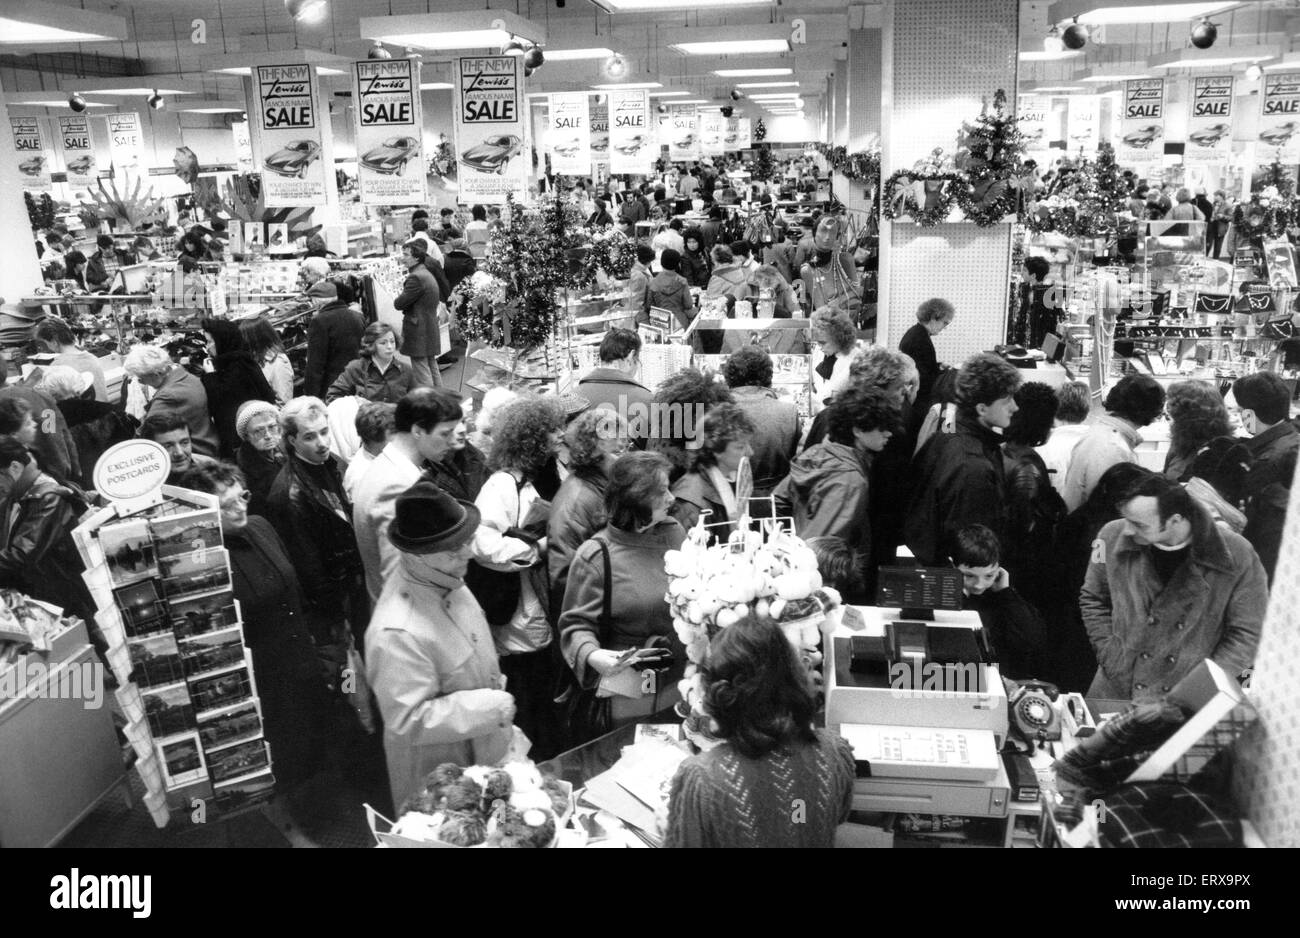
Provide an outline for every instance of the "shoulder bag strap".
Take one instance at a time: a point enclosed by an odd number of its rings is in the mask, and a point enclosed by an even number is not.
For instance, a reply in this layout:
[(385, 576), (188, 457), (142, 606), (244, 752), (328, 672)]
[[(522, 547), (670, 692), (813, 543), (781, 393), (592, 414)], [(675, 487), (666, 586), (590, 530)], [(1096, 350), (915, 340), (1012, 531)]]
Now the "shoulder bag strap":
[(604, 579), (604, 589), (601, 614), (598, 626), (603, 648), (612, 620), (612, 567), (609, 547), (605, 539), (597, 535), (593, 538), (600, 546), (602, 555)]

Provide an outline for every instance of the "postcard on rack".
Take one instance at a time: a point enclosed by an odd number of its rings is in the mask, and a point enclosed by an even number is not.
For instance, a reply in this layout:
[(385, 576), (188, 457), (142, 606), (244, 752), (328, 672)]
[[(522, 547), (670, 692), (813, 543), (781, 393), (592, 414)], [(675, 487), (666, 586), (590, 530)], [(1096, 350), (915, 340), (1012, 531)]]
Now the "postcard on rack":
[(183, 664), (185, 677), (193, 678), (245, 663), (245, 650), (241, 630), (237, 627), (218, 632), (213, 632), (193, 637), (179, 643), (179, 656)]
[(188, 553), (197, 554), (200, 563), (207, 551), (221, 548), (223, 544), (219, 509), (202, 509), (197, 511), (171, 515), (154, 520), (149, 523), (157, 555), (160, 559), (171, 558)]
[(166, 614), (166, 606), (161, 597), (157, 580), (149, 579), (117, 589), (113, 593), (117, 609), (120, 614), (126, 635), (131, 638), (167, 630), (169, 626)]
[(231, 577), (227, 551), (223, 548), (198, 550), (161, 559), (159, 564), (163, 577), (162, 583), (164, 591), (169, 598), (197, 593), (203, 593), (230, 588)]
[(262, 731), (262, 722), (256, 699), (252, 700), (236, 709), (206, 717), (199, 722), (198, 727), (199, 736), (205, 750), (213, 749), (260, 736)]
[(242, 777), (270, 766), (270, 758), (268, 748), (263, 738), (260, 737), (206, 752), (209, 774), (214, 784)]
[(237, 624), (239, 620), (236, 603), (230, 590), (212, 594), (173, 600), (168, 603), (171, 622), (178, 638), (188, 639), (194, 636), (225, 629)]
[(183, 737), (156, 744), (167, 787), (173, 788), (203, 780), (205, 775), (204, 762), (196, 733)]
[(211, 676), (200, 677), (189, 682), (189, 688), (196, 712), (201, 714), (209, 711), (222, 709), (252, 698), (252, 686), (246, 665), (229, 671)]
[(99, 543), (104, 555), (111, 583), (116, 588), (159, 575), (159, 568), (147, 520), (139, 519), (130, 519), (116, 524), (106, 525), (99, 530)]
[(194, 729), (196, 725), (195, 714), (188, 687), (183, 682), (163, 687), (153, 687), (141, 692), (146, 718), (152, 732), (156, 738), (167, 737)]
[(168, 631), (128, 640), (127, 647), (132, 665), (130, 680), (142, 688), (172, 684), (184, 679), (185, 672), (174, 635)]
[(235, 779), (227, 783), (214, 785), (214, 793), (217, 805), (222, 811), (232, 811), (266, 799), (272, 795), (275, 781), (273, 774), (268, 769), (252, 775)]

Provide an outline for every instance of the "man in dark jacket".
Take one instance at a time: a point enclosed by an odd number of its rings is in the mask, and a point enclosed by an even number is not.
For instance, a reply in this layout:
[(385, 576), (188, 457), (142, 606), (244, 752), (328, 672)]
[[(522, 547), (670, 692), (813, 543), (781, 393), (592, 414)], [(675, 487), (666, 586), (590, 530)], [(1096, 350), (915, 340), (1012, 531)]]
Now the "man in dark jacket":
[(1251, 466), (1244, 489), (1247, 524), (1243, 534), (1255, 548), (1271, 582), (1275, 571), (1286, 521), (1288, 498), (1293, 479), (1297, 452), (1300, 448), (1300, 431), (1288, 420), (1290, 392), (1283, 380), (1274, 372), (1258, 372), (1238, 378), (1233, 387), (1233, 394), (1239, 407), (1242, 425), (1252, 436), (1245, 444), (1252, 454)]
[(438, 309), (442, 298), (436, 281), (426, 265), (424, 247), (421, 242), (412, 240), (403, 245), (403, 263), (408, 269), (402, 292), (394, 301), (394, 307), (404, 313), (401, 352), (411, 359), (414, 387), (441, 386), (441, 375), (435, 360), (441, 353), (439, 332)]
[(457, 426), (450, 448), (441, 459), (427, 462), (424, 477), (433, 481), (440, 488), (460, 501), (474, 502), (490, 472), (484, 454), (469, 442), (466, 423), (462, 420)]
[(328, 390), (350, 361), (357, 357), (366, 323), (360, 313), (338, 299), (337, 287), (332, 283), (320, 281), (308, 288), (307, 294), (317, 309), (308, 327), (307, 356), (304, 374), (303, 395), (324, 398)]
[(627, 422), (629, 437), (638, 448), (644, 448), (649, 418), (652, 392), (637, 380), (640, 367), (641, 340), (635, 331), (615, 327), (606, 333), (599, 347), (600, 366), (588, 373), (577, 385), (578, 393), (590, 401), (593, 409), (599, 407), (615, 410)]
[(962, 366), (956, 381), (958, 412), (954, 434), (936, 433), (921, 449), (913, 463), (915, 485), (904, 530), (905, 542), (919, 562), (930, 565), (941, 564), (952, 552), (954, 534), (972, 524), (983, 524), (1001, 538), (1007, 518), (1003, 501), (1004, 471), (999, 436), (993, 428), (1006, 428), (1017, 409), (1014, 395), (1021, 382), (1020, 371), (998, 356), (986, 352), (971, 357)]
[(108, 234), (100, 234), (97, 239), (98, 250), (90, 256), (85, 273), (87, 288), (92, 291), (105, 291), (111, 288), (114, 275), (119, 268), (133, 264), (133, 258), (129, 253), (117, 249), (113, 237)]
[(462, 281), (471, 276), (477, 271), (477, 260), (470, 254), (466, 240), (458, 238), (450, 242), (448, 252), (445, 257), (445, 274), (448, 286), (448, 292), (453, 291)]
[(665, 248), (660, 257), (661, 271), (652, 277), (647, 288), (647, 297), (649, 306), (668, 310), (673, 313), (679, 326), (684, 329), (689, 326), (695, 315), (695, 307), (689, 284), (679, 273), (681, 255), (675, 249)]
[(771, 356), (758, 346), (746, 346), (729, 356), (723, 370), (735, 402), (750, 418), (757, 429), (751, 440), (753, 455), (750, 459), (753, 476), (753, 498), (765, 498), (788, 473), (800, 438), (801, 421), (796, 404), (779, 399), (771, 387), (773, 370)]
[(287, 446), (288, 460), (267, 497), (268, 517), (284, 541), (307, 598), (309, 620), (316, 643), (328, 659), (335, 660), (345, 648), (344, 624), (350, 624), (358, 647), (368, 618), (369, 608), (362, 577), (362, 566), (352, 525), (352, 511), (342, 483), (347, 462), (331, 453), (327, 408), (318, 398), (300, 397), (288, 403), (280, 415), (281, 427)]
[(70, 533), (87, 507), (80, 495), (41, 471), (26, 448), (14, 438), (0, 439), (0, 587), (16, 589), (36, 599), (51, 603), (92, 624), (95, 606), (81, 577), (84, 567)]
[(1268, 579), (1254, 550), (1244, 538), (1214, 523), (1207, 512), (1182, 485), (1155, 474), (1142, 477), (1119, 499), (1121, 518), (1104, 525), (1094, 543), (1080, 601), (1083, 620), (1100, 665), (1087, 697), (1143, 702), (1161, 697), (1208, 657), (1235, 680), (1253, 663), (1268, 602)]

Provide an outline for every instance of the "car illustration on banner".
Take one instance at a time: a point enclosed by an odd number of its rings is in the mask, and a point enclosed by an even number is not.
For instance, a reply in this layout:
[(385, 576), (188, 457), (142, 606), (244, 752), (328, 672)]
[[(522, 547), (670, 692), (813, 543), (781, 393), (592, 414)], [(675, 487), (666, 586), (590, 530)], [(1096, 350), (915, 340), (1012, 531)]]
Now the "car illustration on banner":
[(601, 136), (593, 136), (591, 139), (590, 148), (593, 153), (604, 153), (608, 151), (609, 145), (609, 140), (606, 134)]
[(522, 151), (522, 139), (514, 135), (500, 135), (486, 138), (482, 143), (469, 148), (461, 153), (460, 161), (469, 167), (484, 172), (493, 172), (503, 175), (510, 160)]
[(281, 176), (305, 179), (308, 166), (320, 156), (321, 147), (317, 142), (310, 140), (296, 140), (265, 158), (264, 165), (266, 170)]
[(554, 154), (561, 157), (568, 158), (575, 156), (579, 151), (581, 147), (579, 138), (573, 138), (560, 144), (556, 144), (552, 148)]
[(723, 138), (723, 142), (724, 146), (737, 143), (740, 135), (734, 131), (726, 134)]
[(1127, 134), (1122, 137), (1122, 144), (1136, 149), (1146, 149), (1163, 133), (1160, 125), (1147, 125)]
[(1228, 135), (1231, 129), (1229, 124), (1220, 123), (1189, 133), (1188, 139), (1199, 147), (1213, 147)]
[(1040, 145), (1043, 141), (1045, 133), (1045, 128), (1040, 125), (1034, 127), (1032, 131), (1025, 132), (1023, 136), (1023, 142), (1025, 146)]
[(625, 156), (632, 156), (639, 152), (646, 143), (646, 138), (642, 135), (637, 135), (630, 138), (626, 141), (613, 148)]
[(696, 139), (696, 134), (686, 134), (673, 142), (673, 147), (677, 149), (684, 150), (690, 149), (694, 146)]
[(412, 137), (403, 136), (386, 139), (380, 145), (365, 152), (359, 159), (361, 166), (378, 173), (389, 175), (403, 175), (407, 164), (418, 157), (420, 144), (418, 140)]
[(93, 171), (95, 164), (94, 156), (87, 155), (68, 162), (66, 166), (66, 170), (68, 174), (77, 175), (87, 175)]
[(19, 163), (19, 171), (25, 175), (34, 177), (40, 175), (44, 170), (46, 159), (44, 156), (35, 156)]
[(1287, 144), (1300, 128), (1300, 124), (1293, 122), (1288, 122), (1259, 132), (1258, 139), (1272, 146), (1280, 147)]

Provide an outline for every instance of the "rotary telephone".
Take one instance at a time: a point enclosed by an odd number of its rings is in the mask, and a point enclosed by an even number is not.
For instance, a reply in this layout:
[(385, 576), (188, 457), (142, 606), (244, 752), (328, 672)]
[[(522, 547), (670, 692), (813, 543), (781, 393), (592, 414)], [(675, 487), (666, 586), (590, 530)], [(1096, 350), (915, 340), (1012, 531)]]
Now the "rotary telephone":
[(1047, 682), (1032, 680), (1020, 684), (1008, 700), (1012, 728), (1023, 740), (1031, 745), (1061, 739), (1061, 719), (1054, 705), (1060, 693), (1056, 686)]

